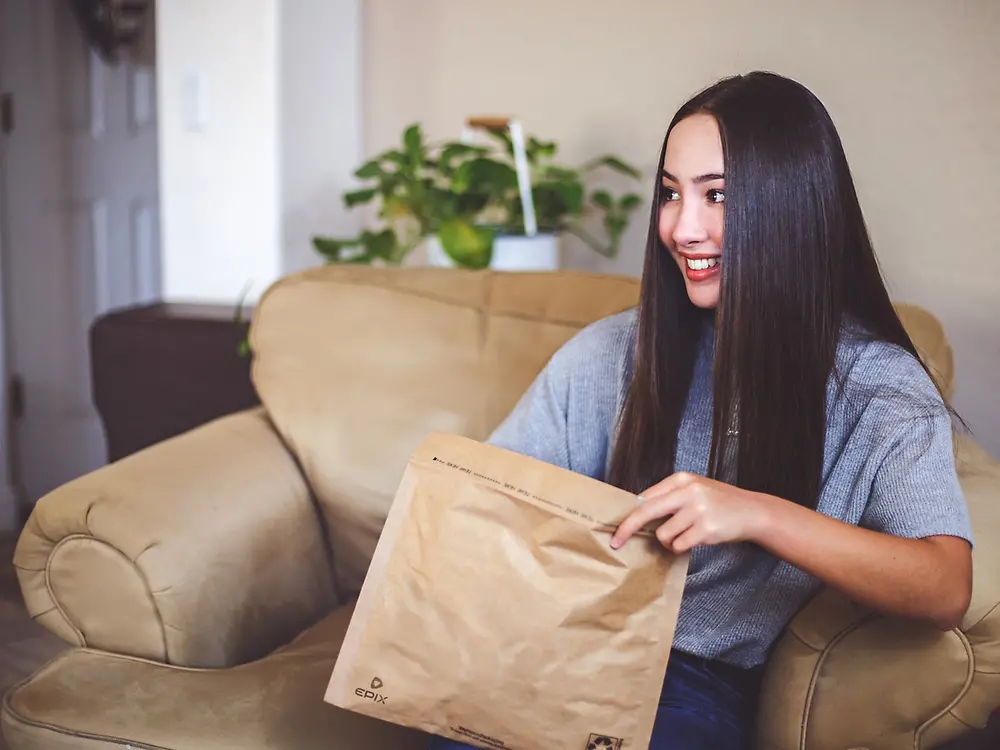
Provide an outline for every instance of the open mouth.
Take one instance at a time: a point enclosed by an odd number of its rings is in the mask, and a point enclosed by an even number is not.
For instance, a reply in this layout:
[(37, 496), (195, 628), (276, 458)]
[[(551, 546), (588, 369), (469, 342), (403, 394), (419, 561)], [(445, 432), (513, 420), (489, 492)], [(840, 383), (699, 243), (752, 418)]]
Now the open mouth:
[(713, 257), (693, 259), (689, 258), (685, 258), (688, 269), (698, 271), (708, 270), (709, 269), (715, 267), (719, 264), (719, 256), (713, 256)]

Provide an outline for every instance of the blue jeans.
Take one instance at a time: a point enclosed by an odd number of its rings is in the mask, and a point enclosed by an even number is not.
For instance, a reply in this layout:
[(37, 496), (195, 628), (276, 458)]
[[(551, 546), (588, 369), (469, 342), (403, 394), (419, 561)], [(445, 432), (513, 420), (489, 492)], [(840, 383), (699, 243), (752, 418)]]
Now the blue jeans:
[[(671, 653), (651, 740), (648, 750), (745, 750), (749, 748), (759, 685), (759, 670), (745, 670), (693, 656), (676, 650)], [(437, 737), (431, 742), (429, 750), (469, 750), (472, 746), (448, 739)]]

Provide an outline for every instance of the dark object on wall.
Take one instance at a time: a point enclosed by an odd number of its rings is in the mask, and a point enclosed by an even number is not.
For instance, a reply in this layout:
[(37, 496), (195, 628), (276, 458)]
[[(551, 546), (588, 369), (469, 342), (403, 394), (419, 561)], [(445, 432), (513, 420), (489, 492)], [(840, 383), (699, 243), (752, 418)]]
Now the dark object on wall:
[(109, 64), (115, 64), (119, 61), (122, 51), (137, 43), (142, 37), (145, 24), (150, 22), (152, 0), (72, 0), (72, 9), (87, 43)]
[(260, 403), (250, 379), (251, 358), (239, 356), (239, 345), (246, 331), (234, 323), (232, 309), (224, 306), (167, 304), (161, 303), (111, 312), (95, 320), (90, 335), (93, 400), (105, 428), (110, 462), (225, 415), (256, 406)]

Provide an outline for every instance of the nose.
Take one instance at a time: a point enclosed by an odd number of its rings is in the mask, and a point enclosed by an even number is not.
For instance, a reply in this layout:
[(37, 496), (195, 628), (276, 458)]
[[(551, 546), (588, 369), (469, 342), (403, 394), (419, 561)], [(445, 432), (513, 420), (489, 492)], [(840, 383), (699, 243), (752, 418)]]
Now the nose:
[(696, 201), (685, 201), (681, 205), (679, 214), (673, 232), (673, 240), (678, 246), (689, 247), (708, 240), (708, 230), (701, 216), (700, 207)]

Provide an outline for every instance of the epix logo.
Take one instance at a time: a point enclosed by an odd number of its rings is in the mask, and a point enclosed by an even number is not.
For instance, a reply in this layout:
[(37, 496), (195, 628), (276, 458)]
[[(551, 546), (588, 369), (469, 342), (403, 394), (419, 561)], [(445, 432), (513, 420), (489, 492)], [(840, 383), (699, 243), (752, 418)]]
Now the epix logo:
[(370, 689), (358, 688), (355, 691), (356, 696), (363, 699), (370, 700), (375, 703), (386, 703), (387, 696), (376, 692), (383, 687), (383, 681), (376, 676), (371, 680)]

